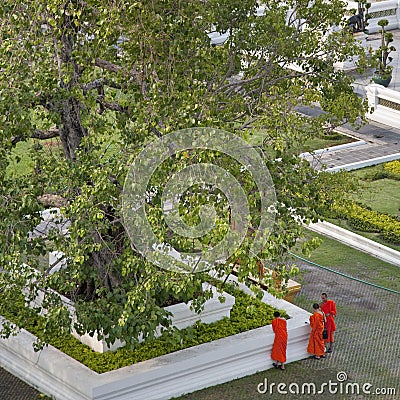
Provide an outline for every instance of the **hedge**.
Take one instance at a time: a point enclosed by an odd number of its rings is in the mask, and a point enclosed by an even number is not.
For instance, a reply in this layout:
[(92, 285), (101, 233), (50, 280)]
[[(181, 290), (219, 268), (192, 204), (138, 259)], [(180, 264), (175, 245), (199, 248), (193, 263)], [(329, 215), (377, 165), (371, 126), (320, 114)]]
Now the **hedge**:
[(382, 238), (387, 241), (394, 244), (400, 244), (400, 222), (396, 217), (376, 211), (370, 210), (356, 203), (352, 203), (346, 207), (334, 206), (334, 210), (337, 215), (347, 220), (350, 225), (356, 229), (362, 231), (379, 233)]

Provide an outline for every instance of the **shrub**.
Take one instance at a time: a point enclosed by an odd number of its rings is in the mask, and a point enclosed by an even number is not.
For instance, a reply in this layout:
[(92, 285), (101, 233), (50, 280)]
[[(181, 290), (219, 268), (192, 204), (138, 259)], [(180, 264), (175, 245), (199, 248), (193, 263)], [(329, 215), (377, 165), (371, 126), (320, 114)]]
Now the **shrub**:
[(389, 172), (389, 173), (398, 177), (400, 177), (400, 161), (398, 160), (394, 160), (396, 161), (392, 161), (385, 164), (384, 167), (385, 171)]
[(370, 210), (356, 203), (353, 203), (346, 207), (334, 206), (334, 210), (337, 216), (340, 216), (348, 221), (348, 223), (356, 229), (362, 231), (379, 233), (381, 237), (389, 242), (396, 244), (400, 243), (400, 222), (397, 218), (387, 214), (376, 211)]

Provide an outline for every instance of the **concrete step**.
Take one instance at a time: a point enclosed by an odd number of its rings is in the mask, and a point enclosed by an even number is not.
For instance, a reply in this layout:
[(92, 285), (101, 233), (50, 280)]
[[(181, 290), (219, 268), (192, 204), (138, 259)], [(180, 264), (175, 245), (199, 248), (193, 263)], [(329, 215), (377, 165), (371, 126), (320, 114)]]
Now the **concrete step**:
[(309, 224), (307, 228), (330, 238), (334, 239), (351, 247), (364, 252), (384, 261), (400, 267), (400, 252), (369, 239), (333, 224), (325, 221), (319, 221), (321, 222)]

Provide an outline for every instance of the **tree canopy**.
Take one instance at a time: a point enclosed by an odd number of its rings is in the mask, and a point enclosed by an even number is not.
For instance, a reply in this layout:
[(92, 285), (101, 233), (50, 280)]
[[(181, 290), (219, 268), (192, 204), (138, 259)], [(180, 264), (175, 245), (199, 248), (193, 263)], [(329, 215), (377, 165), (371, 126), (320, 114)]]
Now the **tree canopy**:
[[(207, 279), (206, 273), (183, 274), (156, 266), (137, 251), (126, 233), (122, 216), (123, 187), (131, 163), (146, 145), (172, 132), (187, 128), (210, 127), (231, 132), (251, 143), (253, 135), (262, 134), (263, 142), (254, 147), (272, 176), (276, 200), (273, 206), (274, 222), (259, 254), (248, 253), (261, 217), (260, 197), (251, 174), (227, 154), (203, 148), (180, 151), (160, 163), (149, 184), (150, 199), (146, 204), (146, 214), (157, 238), (181, 250), (196, 252), (215, 245), (233, 228), (228, 199), (215, 185), (195, 184), (186, 190), (179, 207), (182, 218), (188, 226), (199, 224), (201, 206), (211, 202), (217, 213), (215, 227), (199, 239), (174, 233), (163, 218), (162, 192), (170, 177), (188, 166), (208, 162), (228, 171), (242, 185), (247, 196), (251, 216), (246, 238), (227, 260), (214, 268), (226, 273), (239, 261), (239, 279), (258, 274), (261, 261), (286, 278), (295, 271), (285, 261), (287, 251), (294, 246), (303, 229), (297, 217), (313, 221), (326, 206), (345, 197), (342, 185), (351, 185), (344, 174), (318, 173), (298, 156), (299, 148), (307, 139), (331, 132), (334, 127), (348, 122), (355, 123), (364, 113), (364, 104), (353, 92), (350, 78), (333, 66), (353, 54), (363, 54), (347, 30), (333, 28), (345, 25), (343, 1), (266, 1), (261, 5), (255, 0), (131, 1), (74, 0), (18, 1), (4, 0), (0, 6), (0, 137), (1, 143), (0, 250), (2, 301), (5, 305), (21, 301), (32, 302), (40, 292), (44, 300), (20, 313), (15, 323), (21, 325), (35, 313), (43, 315), (43, 341), (56, 333), (71, 331), (71, 316), (57, 293), (67, 295), (75, 304), (77, 316), (73, 326), (79, 333), (101, 331), (110, 343), (119, 338), (134, 346), (140, 335), (151, 338), (159, 323), (168, 328), (167, 315), (161, 306), (172, 298), (185, 301), (195, 296), (199, 307), (208, 294), (199, 292), (199, 283)], [(59, 206), (63, 219), (70, 221), (67, 236), (53, 229), (45, 237), (31, 234), (41, 220), (42, 210)], [(67, 267), (55, 272), (43, 263), (43, 257), (53, 249), (64, 253)], [(316, 118), (309, 118), (299, 112), (300, 107), (320, 105), (323, 112)], [(210, 39), (214, 31), (225, 35), (227, 40), (216, 46)]]

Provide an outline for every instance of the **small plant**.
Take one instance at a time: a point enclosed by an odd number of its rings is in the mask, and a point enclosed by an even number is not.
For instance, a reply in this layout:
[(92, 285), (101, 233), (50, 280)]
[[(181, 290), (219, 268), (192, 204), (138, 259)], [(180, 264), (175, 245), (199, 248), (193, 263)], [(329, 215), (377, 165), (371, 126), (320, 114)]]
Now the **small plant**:
[(378, 78), (387, 79), (391, 78), (392, 72), (393, 67), (388, 65), (393, 59), (389, 55), (392, 51), (396, 51), (396, 48), (392, 45), (389, 44), (393, 42), (393, 35), (391, 32), (387, 32), (385, 28), (388, 24), (388, 20), (383, 19), (378, 22), (378, 25), (382, 27), (379, 32), (381, 35), (381, 44), (377, 50), (371, 52), (371, 66), (375, 68), (375, 74)]

